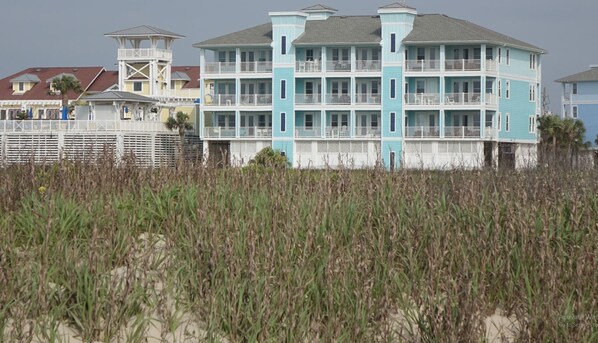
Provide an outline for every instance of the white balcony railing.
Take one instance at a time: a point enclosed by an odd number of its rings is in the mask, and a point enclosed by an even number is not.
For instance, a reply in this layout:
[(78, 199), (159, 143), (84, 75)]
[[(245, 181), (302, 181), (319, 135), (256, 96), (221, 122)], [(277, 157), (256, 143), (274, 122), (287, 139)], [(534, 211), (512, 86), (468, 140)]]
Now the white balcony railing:
[(272, 104), (272, 95), (270, 94), (241, 94), (240, 97), (240, 104), (246, 106), (268, 106)]
[(297, 126), (299, 127), (295, 127), (295, 137), (298, 138), (312, 138), (321, 137), (321, 131), (319, 126), (312, 126), (308, 127), (304, 126)]
[(497, 72), (498, 70), (498, 64), (496, 61), (489, 59), (488, 59), (484, 62), (486, 62), (486, 68), (485, 66), (486, 71), (491, 72)]
[(300, 73), (307, 72), (305, 73), (316, 72), (321, 72), (322, 68), (322, 64), (320, 60), (317, 60), (313, 61), (297, 61), (296, 64), (296, 72)]
[(440, 137), (440, 127), (434, 126), (409, 126), (405, 128), (405, 138), (436, 138)]
[(326, 103), (328, 104), (345, 105), (349, 105), (351, 104), (351, 100), (349, 95), (347, 94), (327, 94), (326, 97)]
[(355, 71), (358, 72), (377, 72), (381, 71), (381, 61), (379, 60), (357, 60), (356, 62)]
[(440, 70), (441, 62), (438, 60), (406, 60), (406, 71), (413, 72), (431, 72)]
[(111, 120), (113, 121), (99, 120), (0, 120), (0, 133), (17, 132), (47, 133), (56, 132), (119, 132), (123, 131), (132, 132), (171, 132), (165, 126), (164, 122), (154, 121)]
[(490, 93), (486, 93), (485, 96), (485, 101), (486, 105), (490, 105), (493, 106), (498, 105), (498, 97), (495, 95)]
[(295, 94), (295, 103), (298, 104), (321, 104), (321, 94)]
[(334, 127), (336, 126), (327, 126), (325, 129), (325, 137), (328, 138), (350, 138), (350, 131), (348, 127), (346, 126)]
[(240, 137), (243, 138), (271, 138), (272, 136), (272, 128), (270, 127), (240, 127)]
[(172, 60), (172, 51), (162, 49), (152, 48), (146, 48), (144, 49), (118, 49), (118, 56), (119, 60), (129, 60), (157, 58), (157, 59)]
[(233, 94), (219, 94), (211, 95), (209, 94), (205, 96), (203, 105), (206, 106), (232, 106), (236, 105), (236, 96)]
[(326, 66), (326, 71), (329, 72), (350, 72), (351, 70), (351, 65), (350, 61), (346, 60), (348, 61), (327, 61)]
[(380, 128), (376, 127), (363, 127), (359, 126), (355, 128), (355, 137), (361, 137), (359, 138), (368, 137), (380, 137), (381, 133)]
[(440, 94), (436, 93), (420, 93), (416, 94), (412, 93), (406, 93), (405, 96), (405, 104), (408, 105), (425, 106), (436, 105), (440, 105)]
[(207, 138), (234, 138), (236, 135), (236, 131), (234, 127), (204, 127), (204, 137)]
[(480, 138), (480, 127), (468, 126), (446, 126), (445, 129), (444, 134), (446, 138)]
[(464, 105), (481, 105), (481, 93), (445, 93), (445, 105), (449, 106)]
[(481, 71), (481, 59), (459, 59), (455, 60), (445, 60), (445, 71)]
[(209, 63), (205, 63), (204, 68), (205, 69), (201, 71), (203, 74), (231, 74), (236, 72), (236, 66), (235, 62), (207, 62)]
[(381, 97), (379, 94), (363, 93), (357, 93), (355, 97), (355, 103), (358, 104), (380, 104), (381, 102)]
[(252, 62), (241, 62), (240, 69), (242, 73), (271, 73), (272, 71), (272, 62), (270, 61), (256, 61)]

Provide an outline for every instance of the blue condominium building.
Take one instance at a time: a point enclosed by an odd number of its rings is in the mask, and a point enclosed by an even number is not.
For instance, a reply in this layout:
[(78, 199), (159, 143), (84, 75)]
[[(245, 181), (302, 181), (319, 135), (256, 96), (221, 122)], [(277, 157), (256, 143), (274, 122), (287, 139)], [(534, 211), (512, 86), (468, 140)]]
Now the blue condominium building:
[(381, 164), (389, 168), (422, 168), (426, 169), (477, 168), (502, 164), (519, 167), (536, 164), (536, 118), (540, 113), (541, 58), (543, 49), (467, 21), (438, 14), (420, 14), (413, 8), (397, 3), (378, 8), (376, 15), (338, 16), (336, 10), (320, 4), (297, 11), (269, 13), (270, 22), (195, 44), (200, 53), (202, 99), (198, 124), (206, 153), (211, 157), (237, 165), (244, 165), (263, 147), (272, 147), (285, 153), (294, 167), (370, 167)]
[(598, 136), (598, 65), (592, 65), (589, 70), (562, 78), (556, 81), (562, 84), (562, 90), (563, 92), (561, 101), (562, 105), (561, 110), (562, 116), (582, 120), (586, 129), (586, 133), (584, 142), (589, 141), (595, 150), (597, 146), (595, 141)]

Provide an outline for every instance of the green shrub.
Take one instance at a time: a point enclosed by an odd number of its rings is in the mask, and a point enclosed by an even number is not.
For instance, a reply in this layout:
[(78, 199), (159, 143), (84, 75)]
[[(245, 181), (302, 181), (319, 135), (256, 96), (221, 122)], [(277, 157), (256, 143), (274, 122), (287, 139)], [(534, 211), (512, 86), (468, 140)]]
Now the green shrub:
[(286, 168), (290, 166), (290, 162), (288, 161), (287, 157), (283, 155), (281, 151), (272, 149), (271, 147), (266, 147), (257, 153), (254, 159), (250, 160), (249, 165), (255, 165), (262, 166), (268, 168), (278, 168), (282, 169)]

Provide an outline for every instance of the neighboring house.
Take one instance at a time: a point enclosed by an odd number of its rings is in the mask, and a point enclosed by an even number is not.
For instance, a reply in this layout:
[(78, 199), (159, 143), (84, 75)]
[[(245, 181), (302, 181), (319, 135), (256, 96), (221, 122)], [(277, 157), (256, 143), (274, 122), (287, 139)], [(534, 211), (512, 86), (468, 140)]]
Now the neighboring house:
[(69, 92), (68, 97), (71, 103), (80, 99), (94, 84), (99, 79), (107, 73), (103, 67), (35, 67), (24, 70), (0, 80), (0, 120), (14, 120), (20, 112), (26, 111), (31, 119), (60, 119), (60, 111), (62, 100), (62, 95), (53, 91), (51, 87), (52, 80), (65, 74), (70, 75), (80, 81), (83, 93)]
[(540, 114), (541, 57), (543, 49), (466, 21), (437, 14), (418, 14), (414, 8), (396, 3), (378, 9), (378, 15), (336, 16), (336, 10), (320, 4), (293, 12), (272, 12), (268, 23), (194, 44), (199, 50), (201, 75), (200, 84), (204, 85), (199, 120), (201, 137), (206, 141), (203, 152), (226, 157), (232, 164), (246, 164), (262, 147), (271, 146), (285, 153), (294, 167), (312, 167), (339, 166), (370, 167), (382, 162), (387, 168), (477, 168), (502, 164), (519, 167), (536, 163), (536, 116)]
[(591, 65), (589, 70), (572, 75), (556, 80), (556, 82), (562, 83), (563, 91), (561, 113), (564, 118), (569, 117), (583, 121), (586, 131), (584, 142), (590, 141), (595, 150), (597, 146), (595, 141), (598, 134), (598, 65)]

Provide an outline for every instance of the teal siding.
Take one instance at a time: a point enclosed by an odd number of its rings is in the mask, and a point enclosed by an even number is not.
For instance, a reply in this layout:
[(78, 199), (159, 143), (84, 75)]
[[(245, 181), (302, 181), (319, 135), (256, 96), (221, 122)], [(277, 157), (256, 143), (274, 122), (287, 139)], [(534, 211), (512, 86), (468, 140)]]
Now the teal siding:
[[(295, 64), (295, 49), (292, 44), (295, 39), (304, 32), (306, 18), (298, 15), (288, 15), (286, 16), (273, 16), (271, 19), (273, 26), (273, 41), (272, 45), (273, 49), (273, 60), (274, 64)], [(282, 37), (286, 35), (286, 54), (282, 54), (281, 47)]]
[[(512, 48), (508, 48), (502, 47), (502, 60), (500, 66), (499, 66), (501, 74), (509, 74), (516, 75), (519, 77), (532, 78), (536, 77), (537, 70), (530, 69), (530, 53), (531, 52)], [(508, 66), (507, 63), (506, 54), (507, 48), (510, 52), (510, 63)]]
[(391, 169), (391, 157), (390, 159), (391, 152), (395, 152), (395, 168), (398, 169), (401, 167), (401, 161), (403, 153), (402, 146), (402, 141), (398, 140), (386, 140), (382, 139), (381, 146), (381, 155), (384, 165), (387, 169)]
[[(413, 28), (413, 23), (415, 18), (415, 14), (405, 13), (396, 13), (392, 14), (380, 14), (380, 18), (382, 25), (382, 57), (383, 63), (399, 63), (403, 61), (404, 53), (404, 48), (401, 43), (404, 38), (410, 33)], [(391, 52), (391, 34), (395, 34), (396, 49), (395, 52)]]
[(294, 165), (294, 142), (291, 140), (273, 140), (272, 145), (273, 149), (276, 150), (280, 151), (285, 153), (289, 162), (293, 165)]
[[(381, 117), (382, 137), (401, 137), (402, 132), (401, 128), (403, 124), (402, 115), (403, 97), (404, 91), (403, 93), (402, 74), (403, 72), (402, 67), (383, 67), (382, 74), (382, 110)], [(395, 111), (397, 120), (396, 123), (396, 131), (393, 133), (390, 132), (390, 113)], [(395, 79), (395, 86), (396, 90), (394, 99), (391, 99), (391, 91), (390, 87), (391, 83), (391, 79)]]
[[(503, 79), (503, 92), (502, 97), (499, 101), (499, 106), (502, 117), (501, 119), (502, 125), (499, 135), (501, 140), (532, 140), (536, 138), (535, 134), (529, 132), (529, 115), (536, 115), (536, 102), (529, 101), (529, 89), (530, 83), (521, 81), (510, 80), (511, 88), (510, 100), (505, 98), (505, 83)], [(510, 130), (506, 133), (506, 114), (510, 113)]]
[[(273, 129), (273, 137), (275, 138), (279, 137), (292, 138), (294, 129), (294, 98), (295, 91), (294, 72), (294, 68), (275, 68), (273, 71), (273, 115), (272, 121)], [(281, 132), (281, 125), (280, 120), (282, 112), (286, 113), (286, 128), (285, 132)], [(286, 80), (286, 99), (281, 99), (281, 80)]]

